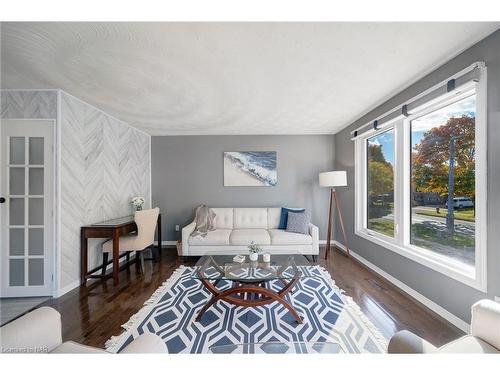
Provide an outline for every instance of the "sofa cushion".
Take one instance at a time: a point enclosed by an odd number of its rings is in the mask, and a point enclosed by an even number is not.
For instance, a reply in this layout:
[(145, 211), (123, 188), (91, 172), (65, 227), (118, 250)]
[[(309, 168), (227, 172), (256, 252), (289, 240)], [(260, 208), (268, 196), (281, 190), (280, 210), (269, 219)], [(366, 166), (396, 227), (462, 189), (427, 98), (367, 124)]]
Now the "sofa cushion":
[(308, 230), (310, 222), (310, 217), (309, 213), (305, 212), (295, 213), (297, 212), (289, 212), (288, 215), (286, 232), (291, 232), (304, 234), (308, 234), (309, 230)]
[(287, 232), (285, 230), (275, 229), (268, 230), (271, 238), (271, 245), (308, 245), (312, 244), (312, 236), (304, 234)]
[(233, 229), (233, 208), (212, 208), (212, 209), (216, 215), (214, 222), (216, 229)]
[(278, 229), (280, 221), (281, 213), (281, 208), (279, 207), (274, 207), (272, 208), (268, 208), (268, 229)]
[(290, 212), (305, 212), (305, 209), (297, 208), (298, 209), (287, 208), (283, 208), (285, 207), (281, 208), (280, 219), (278, 229), (283, 229), (283, 230), (287, 228), (287, 224), (288, 214)]
[(231, 232), (231, 229), (217, 229), (214, 231), (209, 231), (205, 237), (199, 236), (192, 237), (191, 235), (189, 238), (189, 245), (228, 245), (230, 244), (229, 240)]
[(267, 208), (234, 208), (234, 212), (233, 229), (268, 229), (267, 212)]
[(266, 229), (234, 229), (231, 233), (229, 241), (231, 245), (249, 245), (252, 241), (259, 245), (270, 245), (271, 243), (270, 235)]

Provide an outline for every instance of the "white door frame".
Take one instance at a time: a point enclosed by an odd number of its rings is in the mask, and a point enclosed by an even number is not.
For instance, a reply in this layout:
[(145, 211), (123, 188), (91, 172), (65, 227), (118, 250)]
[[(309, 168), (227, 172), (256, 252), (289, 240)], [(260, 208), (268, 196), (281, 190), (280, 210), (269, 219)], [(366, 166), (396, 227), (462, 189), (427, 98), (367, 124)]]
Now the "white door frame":
[[(2, 178), (1, 193), (7, 200), (1, 207), (0, 224), (2, 237), (1, 262), (0, 266), (2, 270), (0, 296), (6, 297), (52, 296), (54, 288), (54, 279), (56, 252), (56, 238), (55, 234), (56, 222), (56, 162), (55, 148), (56, 134), (56, 121), (49, 119), (1, 119), (0, 138), (2, 142), (0, 156), (1, 173), (6, 178)], [(24, 136), (33, 137), (42, 136), (46, 138), (45, 144), (44, 173), (46, 177), (44, 185), (44, 228), (49, 229), (44, 231), (44, 286), (25, 286), (13, 287), (9, 286), (9, 277), (8, 272), (3, 272), (8, 269), (9, 250), (3, 247), (7, 240), (9, 233), (5, 220), (8, 214), (9, 204), (7, 193), (7, 186), (9, 179), (7, 166), (9, 149), (8, 137), (4, 138), (4, 132), (11, 133), (18, 127), (29, 127), (29, 130), (24, 129)], [(26, 245), (27, 233), (25, 233), (25, 247)], [(26, 274), (29, 270), (25, 269), (25, 278), (27, 278)], [(26, 159), (25, 166), (30, 162)], [(27, 149), (25, 156), (29, 155)], [(27, 209), (25, 207), (25, 216)]]

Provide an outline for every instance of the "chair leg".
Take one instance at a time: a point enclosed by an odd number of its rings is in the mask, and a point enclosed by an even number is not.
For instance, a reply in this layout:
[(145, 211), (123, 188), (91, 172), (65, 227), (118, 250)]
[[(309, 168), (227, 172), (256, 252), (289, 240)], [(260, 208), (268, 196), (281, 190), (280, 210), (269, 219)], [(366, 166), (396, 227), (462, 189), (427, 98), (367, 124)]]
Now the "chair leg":
[(126, 259), (127, 265), (130, 261), (130, 252), (127, 252), (126, 255)]
[(150, 260), (156, 263), (157, 262), (160, 260), (160, 254), (158, 248), (154, 246), (150, 246), (141, 251), (142, 253), (148, 250), (151, 254), (151, 256), (149, 257), (145, 257), (144, 260)]
[(143, 251), (137, 251), (136, 254), (136, 258), (138, 262), (139, 267), (142, 273), (143, 271), (144, 273), (144, 256)]
[(102, 276), (104, 276), (106, 272), (106, 269), (109, 257), (109, 253), (107, 252), (103, 252), (103, 263), (101, 273)]
[(134, 262), (137, 270), (138, 269), (140, 268), (140, 252), (136, 251), (135, 254), (135, 260)]

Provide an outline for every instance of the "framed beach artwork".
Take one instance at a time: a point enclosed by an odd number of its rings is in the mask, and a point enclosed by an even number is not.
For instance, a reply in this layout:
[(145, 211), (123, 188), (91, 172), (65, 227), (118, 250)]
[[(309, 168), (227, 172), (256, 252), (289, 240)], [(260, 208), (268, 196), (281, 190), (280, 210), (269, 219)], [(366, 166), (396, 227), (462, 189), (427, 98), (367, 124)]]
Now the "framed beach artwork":
[(276, 186), (277, 182), (277, 153), (274, 151), (242, 151), (240, 152), (224, 152), (224, 186)]

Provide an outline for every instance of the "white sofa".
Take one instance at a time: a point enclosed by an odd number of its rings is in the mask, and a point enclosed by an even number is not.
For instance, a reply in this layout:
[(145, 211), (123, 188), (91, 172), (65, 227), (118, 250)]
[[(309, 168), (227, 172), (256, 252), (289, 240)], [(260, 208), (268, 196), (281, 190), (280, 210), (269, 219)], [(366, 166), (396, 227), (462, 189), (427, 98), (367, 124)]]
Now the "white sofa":
[[(42, 307), (24, 315), (0, 328), (0, 348), (2, 353), (38, 353), (75, 354), (79, 353), (92, 354), (107, 353), (105, 350), (81, 344), (71, 341), (62, 342), (61, 316), (58, 311), (50, 307)], [(160, 337), (150, 333), (145, 333), (138, 337), (125, 347), (120, 353), (128, 354), (133, 353), (167, 353), (167, 347)]]
[(271, 208), (213, 208), (216, 215), (215, 220), (216, 230), (210, 232), (204, 237), (199, 236), (191, 237), (196, 225), (194, 221), (182, 229), (182, 256), (200, 256), (208, 252), (224, 254), (237, 254), (247, 252), (247, 246), (253, 241), (267, 251), (274, 254), (285, 254), (298, 252), (302, 254), (315, 256), (319, 254), (319, 230), (315, 225), (309, 224), (309, 234), (293, 233), (278, 229), (281, 213), (281, 207)]
[(431, 343), (408, 331), (403, 330), (395, 334), (391, 339), (388, 346), (388, 352), (396, 354), (419, 354), (442, 353), (468, 353), (485, 354), (489, 353), (500, 354), (500, 304), (490, 300), (480, 300), (473, 305), (471, 309), (472, 315), (470, 334), (462, 337), (439, 348), (435, 347)]

